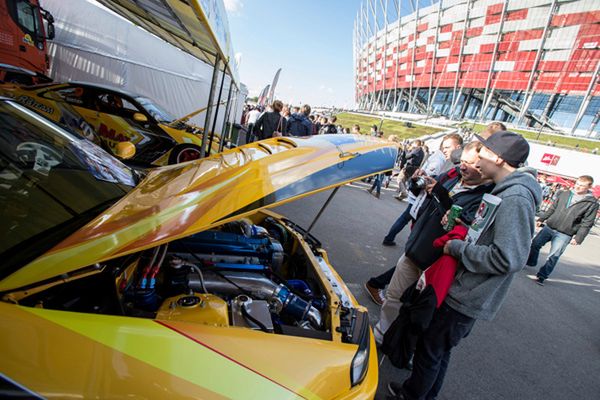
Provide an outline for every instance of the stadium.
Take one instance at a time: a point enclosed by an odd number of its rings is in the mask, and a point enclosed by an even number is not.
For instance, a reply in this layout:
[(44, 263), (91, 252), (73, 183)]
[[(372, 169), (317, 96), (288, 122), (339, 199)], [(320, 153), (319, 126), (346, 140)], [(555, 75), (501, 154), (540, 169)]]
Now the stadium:
[(596, 0), (438, 0), (364, 0), (357, 14), (354, 27), (354, 62), (356, 101), (360, 110), (414, 113), (445, 117), (456, 120), (496, 120), (511, 123), (516, 126), (544, 129), (577, 136), (600, 138), (600, 88), (599, 84), (600, 56), (600, 2)]

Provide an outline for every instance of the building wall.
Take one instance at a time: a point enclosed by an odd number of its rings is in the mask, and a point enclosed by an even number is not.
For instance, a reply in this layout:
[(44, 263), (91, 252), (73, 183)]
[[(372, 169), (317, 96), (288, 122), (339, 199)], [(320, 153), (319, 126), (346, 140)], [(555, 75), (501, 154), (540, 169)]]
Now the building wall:
[[(521, 93), (521, 103), (535, 106), (539, 112), (543, 112), (550, 94), (559, 93), (562, 97), (562, 106), (572, 118), (568, 122), (563, 110), (554, 110), (554, 119), (563, 121), (563, 127), (573, 123), (590, 85), (594, 81), (590, 95), (592, 110), (600, 110), (600, 96), (600, 87), (597, 83), (597, 70), (600, 60), (600, 0), (558, 1), (548, 0), (442, 0), (396, 19), (387, 23), (386, 31), (382, 17), (374, 18), (373, 12), (359, 13), (355, 27), (355, 63), (357, 100), (386, 90), (426, 88), (429, 92), (427, 99), (437, 90), (452, 89), (452, 96), (473, 89), (501, 92), (515, 99), (515, 93)], [(380, 27), (376, 34), (369, 35), (369, 29), (373, 32)], [(425, 0), (414, 0), (418, 4), (424, 4)], [(585, 117), (590, 125), (592, 117)]]

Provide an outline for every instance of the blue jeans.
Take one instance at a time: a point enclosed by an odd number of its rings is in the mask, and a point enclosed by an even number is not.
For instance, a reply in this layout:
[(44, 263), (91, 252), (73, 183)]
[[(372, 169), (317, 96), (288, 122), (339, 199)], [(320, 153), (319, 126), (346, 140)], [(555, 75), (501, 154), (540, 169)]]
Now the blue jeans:
[(572, 237), (568, 235), (552, 229), (545, 225), (542, 230), (534, 237), (527, 262), (527, 266), (536, 266), (538, 259), (540, 250), (547, 242), (551, 241), (551, 246), (548, 259), (538, 272), (537, 276), (543, 280), (547, 279), (552, 272), (560, 257), (566, 249), (569, 244)]
[(375, 188), (377, 194), (380, 194), (381, 190), (382, 182), (383, 178), (383, 174), (377, 174), (375, 177), (374, 181), (370, 189), (371, 193)]
[(413, 204), (409, 204), (405, 210), (394, 223), (387, 234), (384, 239), (385, 242), (393, 242), (396, 236), (411, 220), (410, 211)]

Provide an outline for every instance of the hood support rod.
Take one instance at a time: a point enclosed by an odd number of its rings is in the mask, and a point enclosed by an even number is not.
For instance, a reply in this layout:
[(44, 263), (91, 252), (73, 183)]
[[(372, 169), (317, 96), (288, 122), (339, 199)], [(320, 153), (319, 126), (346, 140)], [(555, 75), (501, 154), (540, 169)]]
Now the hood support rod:
[(306, 239), (309, 234), (311, 230), (314, 226), (337, 192), (339, 190), (339, 186), (332, 191), (332, 192), (324, 204), (319, 211), (315, 218), (312, 222), (309, 227), (306, 231), (303, 238)]

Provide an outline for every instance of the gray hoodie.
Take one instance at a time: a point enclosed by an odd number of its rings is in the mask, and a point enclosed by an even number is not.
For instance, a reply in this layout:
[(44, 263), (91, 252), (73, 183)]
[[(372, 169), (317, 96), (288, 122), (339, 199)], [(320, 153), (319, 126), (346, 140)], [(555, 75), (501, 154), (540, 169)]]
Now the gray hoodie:
[(481, 234), (476, 245), (457, 240), (451, 241), (449, 245), (450, 254), (460, 261), (455, 278), (445, 301), (452, 308), (472, 318), (488, 320), (492, 320), (502, 304), (516, 272), (520, 271), (526, 263), (535, 229), (535, 211), (542, 198), (541, 189), (536, 180), (536, 170), (526, 167), (517, 170), (498, 183), (491, 193), (503, 199), (498, 208), (495, 219), (488, 229)]

